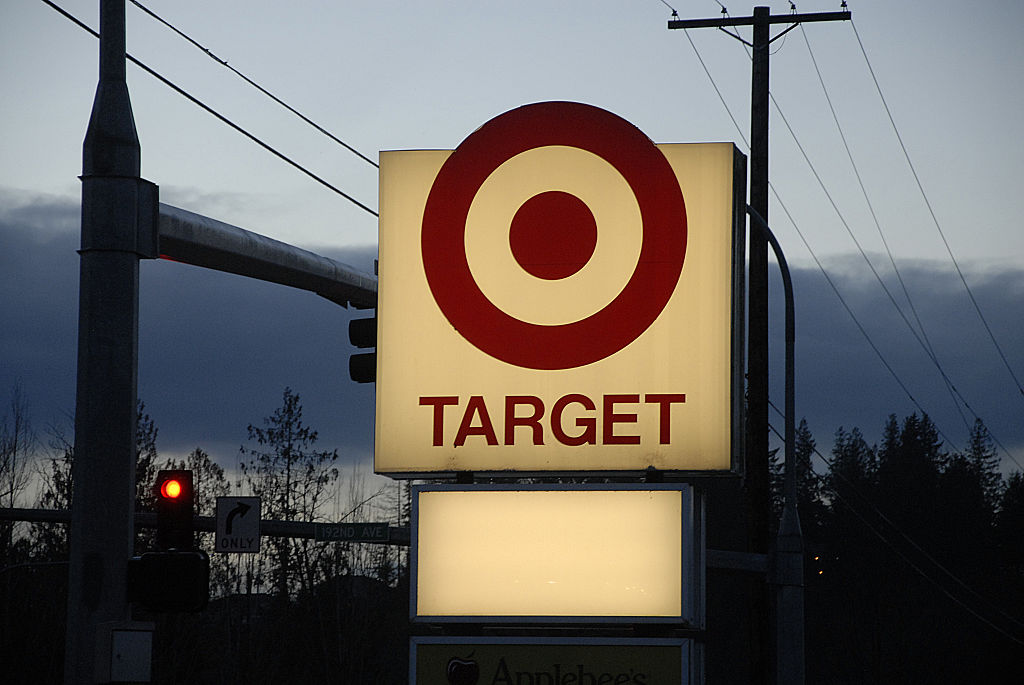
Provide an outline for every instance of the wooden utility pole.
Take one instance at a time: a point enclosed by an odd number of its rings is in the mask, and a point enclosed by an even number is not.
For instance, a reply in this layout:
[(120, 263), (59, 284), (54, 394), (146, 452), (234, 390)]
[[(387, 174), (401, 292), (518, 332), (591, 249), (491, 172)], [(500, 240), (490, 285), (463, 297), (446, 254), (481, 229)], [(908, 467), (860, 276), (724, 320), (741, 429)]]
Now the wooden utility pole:
[[(750, 231), (749, 241), (747, 345), (747, 397), (744, 486), (747, 498), (749, 551), (764, 554), (770, 551), (770, 515), (768, 367), (768, 243), (760, 231)], [(802, 23), (850, 20), (849, 11), (779, 15), (771, 16), (769, 7), (755, 7), (752, 16), (668, 21), (668, 29), (715, 28), (753, 26), (752, 43), (731, 32), (726, 33), (750, 46), (752, 53), (750, 154), (750, 206), (767, 224), (769, 201), (769, 45), (775, 40)], [(755, 601), (753, 620), (760, 625), (753, 632), (760, 635), (760, 644), (754, 647), (753, 683), (770, 682), (769, 625), (767, 592)], [(802, 654), (800, 671), (791, 677), (779, 675), (779, 681), (803, 683)], [(771, 24), (791, 24), (772, 39), (769, 33)], [(786, 664), (794, 663), (792, 658), (779, 656)], [(779, 655), (783, 652), (783, 645), (779, 645)]]

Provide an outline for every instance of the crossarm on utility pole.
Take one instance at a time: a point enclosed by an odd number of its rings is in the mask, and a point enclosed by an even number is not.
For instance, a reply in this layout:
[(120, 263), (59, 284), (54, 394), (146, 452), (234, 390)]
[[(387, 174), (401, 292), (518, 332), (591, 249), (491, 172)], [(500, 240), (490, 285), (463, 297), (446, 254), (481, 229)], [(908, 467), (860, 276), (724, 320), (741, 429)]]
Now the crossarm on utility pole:
[[(668, 29), (682, 29), (750, 25), (754, 24), (754, 17), (721, 17), (723, 18), (674, 20), (668, 22)], [(851, 20), (851, 14), (848, 10), (838, 12), (810, 13), (774, 15), (767, 18), (767, 24), (800, 23), (845, 20)]]
[(285, 285), (313, 292), (337, 304), (363, 309), (376, 307), (377, 281), (376, 277), (334, 260), (241, 228), (162, 203), (159, 207), (159, 253), (163, 258)]

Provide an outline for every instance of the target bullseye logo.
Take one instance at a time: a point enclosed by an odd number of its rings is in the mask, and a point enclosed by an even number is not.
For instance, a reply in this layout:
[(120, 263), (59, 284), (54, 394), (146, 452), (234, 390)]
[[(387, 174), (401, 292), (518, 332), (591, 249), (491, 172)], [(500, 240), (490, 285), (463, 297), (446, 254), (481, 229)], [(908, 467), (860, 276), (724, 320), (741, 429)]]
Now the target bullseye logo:
[[(449, 323), (471, 344), (492, 357), (522, 368), (553, 370), (583, 366), (608, 357), (634, 342), (658, 317), (676, 289), (686, 252), (687, 225), (684, 201), (676, 176), (662, 152), (636, 127), (613, 114), (592, 106), (565, 102), (546, 102), (521, 107), (494, 118), (468, 137), (444, 163), (433, 182), (424, 209), (421, 236), (422, 262), (431, 294)], [(622, 289), (604, 306), (581, 319), (555, 324), (541, 324), (522, 320), (493, 304), (472, 274), (466, 247), (467, 218), (477, 193), (495, 170), (518, 155), (553, 146), (572, 148), (597, 156), (624, 179), (640, 213), (642, 236), (635, 268)], [(616, 231), (616, 226), (603, 226), (582, 198), (555, 187), (528, 197), (502, 225), (514, 260), (528, 276), (553, 282), (573, 277), (592, 260), (602, 231)]]

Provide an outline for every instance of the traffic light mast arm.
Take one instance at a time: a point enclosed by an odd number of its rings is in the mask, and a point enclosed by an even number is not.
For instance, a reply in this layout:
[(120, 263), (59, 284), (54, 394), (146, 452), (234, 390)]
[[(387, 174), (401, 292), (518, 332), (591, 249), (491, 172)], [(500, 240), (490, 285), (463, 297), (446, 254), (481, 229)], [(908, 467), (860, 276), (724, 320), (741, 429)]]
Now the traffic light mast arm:
[[(302, 521), (287, 521), (263, 519), (260, 525), (261, 535), (273, 537), (284, 537), (310, 539), (316, 539), (316, 525), (331, 525)], [(70, 512), (66, 510), (11, 508), (0, 508), (0, 520), (54, 523), (70, 523)], [(410, 538), (410, 532), (408, 526), (391, 526), (388, 540), (380, 542), (391, 545), (408, 546)], [(193, 515), (193, 530), (197, 532), (213, 532), (217, 529), (215, 516)], [(134, 516), (135, 528), (154, 529), (157, 525), (157, 514), (152, 512), (135, 511)], [(365, 544), (374, 544), (373, 540)]]
[(159, 255), (172, 260), (272, 282), (313, 292), (337, 304), (362, 309), (376, 307), (377, 277), (334, 260), (220, 221), (162, 203), (159, 207)]

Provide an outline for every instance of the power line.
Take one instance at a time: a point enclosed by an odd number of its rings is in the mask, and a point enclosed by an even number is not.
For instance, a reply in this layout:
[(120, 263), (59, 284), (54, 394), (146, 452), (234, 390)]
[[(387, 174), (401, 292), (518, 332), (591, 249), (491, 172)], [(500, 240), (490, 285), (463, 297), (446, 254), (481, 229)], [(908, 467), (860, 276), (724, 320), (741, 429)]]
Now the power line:
[[(319, 183), (375, 217), (380, 217), (377, 212), (347, 193), (306, 168), (215, 110), (129, 54), (125, 58), (173, 90), (276, 156)], [(98, 39), (100, 34), (50, 0), (40, 0)]]
[[(923, 408), (897, 373), (887, 360), (845, 300), (835, 283), (810, 245), (793, 216), (783, 202), (774, 184), (769, 183), (769, 187), (777, 202), (791, 223), (818, 268), (851, 319), (885, 368), (914, 405), (924, 414), (928, 413)], [(689, 42), (735, 128), (738, 134), (743, 141), (748, 151), (750, 147), (749, 142), (732, 113), (715, 80), (699, 52), (688, 31), (684, 30)], [(952, 441), (939, 429), (940, 434), (948, 444), (953, 445)]]
[(1014, 372), (985, 317), (964, 275), (943, 231), (907, 149), (886, 100), (855, 25), (851, 18), (851, 25), (866, 64), (894, 131), (903, 153), (934, 224), (961, 281), (977, 314), (1011, 377), (1022, 397), (1024, 397), (1024, 388)]
[[(770, 188), (777, 202), (787, 217), (823, 275), (844, 308), (879, 359), (911, 401), (923, 414), (929, 414), (914, 397), (895, 371), (885, 358), (881, 351), (873, 341), (848, 304), (814, 252), (805, 236), (779, 195), (774, 186), (770, 184)], [(936, 358), (930, 355), (950, 391), (955, 394), (954, 401), (958, 398), (976, 420), (980, 418), (948, 377)], [(888, 290), (875, 271), (876, 277), (892, 303), (909, 328), (912, 334), (925, 350), (927, 355), (928, 350), (901, 310)], [(1020, 470), (1024, 468), (1018, 460), (989, 429), (989, 434), (993, 441), (1002, 451)], [(781, 117), (786, 124), (802, 153), (803, 149), (774, 99), (772, 95), (772, 101), (775, 105)], [(958, 447), (936, 424), (936, 428), (943, 440), (955, 450), (959, 451)], [(871, 262), (861, 250), (862, 255), (870, 266)], [(815, 170), (814, 174), (821, 184), (821, 181)], [(860, 247), (855, 238), (855, 243)]]
[(939, 371), (946, 385), (947, 389), (953, 397), (953, 401), (966, 427), (970, 427), (957, 401), (952, 383), (942, 368), (903, 278), (881, 226), (873, 204), (870, 198), (842, 127), (822, 74), (808, 38), (807, 33), (801, 24), (801, 32), (811, 60), (840, 137), (864, 199), (902, 291), (920, 332), (925, 350)]
[(670, 11), (671, 9), (671, 16), (677, 18), (678, 14), (674, 7), (673, 7), (665, 0), (660, 0), (662, 4), (666, 6)]
[[(885, 368), (897, 383), (917, 409), (924, 414), (928, 414), (887, 360), (852, 310), (812, 248), (787, 207), (782, 201), (774, 186), (770, 186), (774, 197), (794, 228), (801, 240), (842, 306)], [(955, 444), (936, 425), (937, 430), (946, 443), (956, 448)]]
[[(960, 402), (970, 412), (975, 419), (980, 418), (969, 403), (958, 390), (943, 368), (937, 357), (931, 347), (919, 318), (918, 319), (918, 325), (922, 327), (920, 336), (899, 305), (877, 270), (859, 242), (831, 194), (826, 187), (823, 180), (814, 165), (811, 161), (806, 151), (782, 110), (773, 94), (770, 94), (771, 101), (784, 124), (789, 132), (807, 164), (829, 202), (835, 211), (840, 221), (857, 248), (865, 262), (868, 266), (895, 309), (906, 325), (915, 339), (935, 366), (949, 391), (954, 404), (966, 428), (970, 429), (970, 426), (960, 407)], [(813, 57), (813, 53), (811, 53), (811, 57), (820, 80), (828, 102), (840, 132), (844, 145), (846, 145), (845, 135), (842, 134), (842, 130), (824, 84), (821, 74)], [(1024, 468), (1014, 455), (1010, 452), (994, 434), (990, 431), (990, 435), (997, 446), (1020, 468)], [(782, 203), (773, 185), (772, 190), (780, 204), (793, 224), (808, 250), (814, 255), (807, 241), (791, 216)], [(939, 430), (946, 442), (956, 449), (956, 445), (946, 436)], [(912, 310), (916, 313), (908, 292), (904, 289), (905, 294)], [(853, 162), (852, 155), (848, 146), (845, 147), (856, 172), (856, 166)], [(869, 207), (871, 207), (870, 201), (867, 197), (863, 184), (860, 185), (865, 194), (865, 198), (868, 202)], [(840, 298), (847, 310), (853, 316), (840, 295)], [(881, 227), (878, 225), (878, 229), (881, 235)], [(857, 172), (857, 179), (860, 180), (860, 176)], [(924, 409), (917, 405), (923, 413)], [(894, 270), (896, 268), (894, 260), (893, 261)], [(901, 285), (903, 283), (902, 278), (900, 278)], [(899, 275), (898, 268), (895, 272)], [(810, 51), (810, 46), (808, 41), (808, 48)], [(876, 347), (876, 353), (880, 354)], [(816, 256), (814, 261), (818, 262)], [(961, 274), (961, 280), (963, 280), (962, 272)], [(891, 251), (890, 254), (890, 259), (892, 259)], [(883, 243), (885, 243), (884, 236), (883, 237)], [(923, 340), (921, 335), (925, 335)], [(874, 216), (873, 209), (871, 214)], [(981, 315), (980, 309), (978, 312)], [(993, 337), (993, 342), (996, 342)], [(966, 282), (964, 284), (966, 288)]]
[(711, 73), (698, 50), (690, 34), (689, 30), (684, 30), (683, 32), (690, 44), (695, 54), (705, 73), (708, 77), (719, 99), (748, 151), (750, 150), (750, 144), (744, 133), (731, 111), (723, 95)]
[[(980, 418), (946, 373), (934, 352), (904, 284), (904, 293), (921, 329), (920, 335), (907, 317), (856, 237), (782, 110), (773, 94), (769, 93), (771, 101), (821, 188), (873, 275), (914, 338), (937, 369), (965, 426), (969, 429), (970, 425), (963, 413), (961, 403), (975, 419)], [(923, 413), (928, 413), (919, 403), (886, 359), (851, 309), (812, 248), (790, 212), (783, 202), (774, 184), (768, 183), (771, 191), (838, 299), (879, 359), (911, 401)], [(749, 149), (749, 144), (688, 32), (684, 31), (697, 57), (738, 133)], [(1020, 468), (1024, 468), (1018, 460), (990, 430), (994, 443)], [(833, 107), (833, 115), (859, 182), (860, 177)], [(936, 426), (945, 442), (956, 450), (956, 444)], [(901, 284), (903, 281), (890, 250), (889, 255)], [(819, 69), (818, 75), (830, 106), (831, 102)], [(862, 182), (861, 187), (873, 215), (874, 211)], [(811, 52), (812, 61), (817, 71), (817, 64)], [(881, 228), (876, 219), (876, 224), (881, 235)]]
[(378, 163), (374, 161), (353, 147), (319, 125), (231, 65), (225, 60), (217, 56), (213, 52), (136, 0), (129, 0), (141, 10), (176, 33), (201, 51), (217, 63), (233, 72), (247, 83), (283, 107), (319, 132), (373, 166), (379, 168)]
[[(912, 334), (938, 369), (952, 395), (952, 385), (937, 359), (915, 329), (899, 305), (860, 243), (839, 207), (825, 185), (824, 182), (775, 98), (774, 95), (770, 95), (772, 103), (793, 139), (816, 180), (857, 249), (887, 297)], [(960, 411), (954, 394), (953, 399), (955, 407)], [(967, 422), (961, 411), (961, 417), (968, 428)]]

